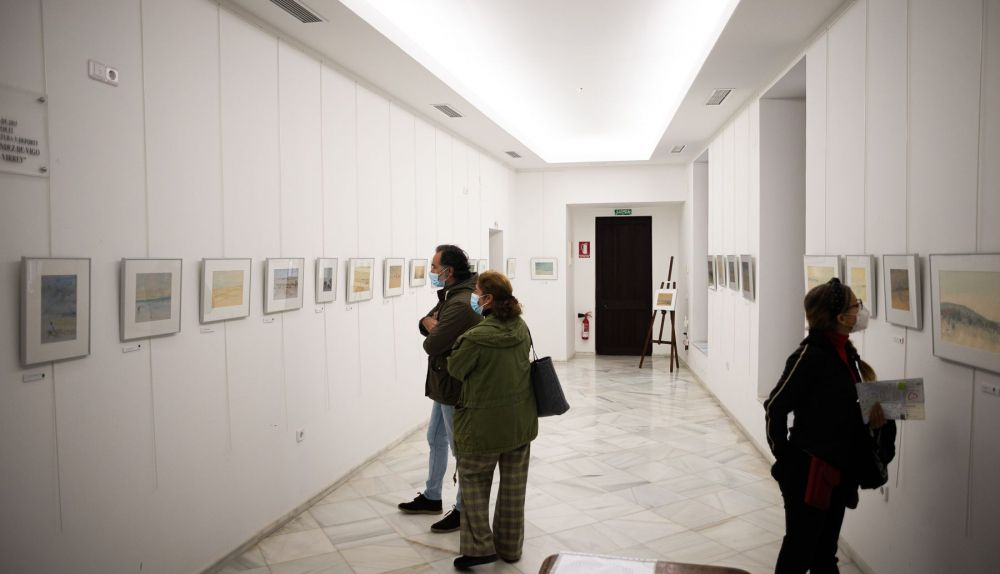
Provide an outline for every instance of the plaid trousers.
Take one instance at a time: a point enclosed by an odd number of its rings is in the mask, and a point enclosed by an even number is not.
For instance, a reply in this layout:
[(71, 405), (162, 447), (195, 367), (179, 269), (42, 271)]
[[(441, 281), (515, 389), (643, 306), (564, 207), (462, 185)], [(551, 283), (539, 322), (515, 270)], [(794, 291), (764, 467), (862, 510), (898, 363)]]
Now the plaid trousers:
[[(513, 561), (520, 559), (524, 540), (524, 510), (530, 452), (530, 443), (514, 450), (498, 454), (481, 454), (459, 455), (457, 459), (458, 472), (461, 483), (462, 510), (461, 531), (461, 554), (469, 556), (484, 556), (496, 553), (502, 558)], [(491, 532), (489, 520), (489, 504), (494, 471), (498, 463), (500, 468), (500, 482)]]

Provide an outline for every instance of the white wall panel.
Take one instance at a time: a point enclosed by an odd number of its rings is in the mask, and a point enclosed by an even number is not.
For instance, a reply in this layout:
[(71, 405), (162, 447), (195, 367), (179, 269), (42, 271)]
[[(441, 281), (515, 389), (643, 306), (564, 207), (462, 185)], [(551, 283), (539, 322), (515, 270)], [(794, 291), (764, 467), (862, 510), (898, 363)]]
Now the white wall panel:
[[(171, 536), (179, 546), (191, 549), (177, 567), (192, 571), (202, 566), (197, 557), (213, 552), (226, 523), (223, 514), (211, 511), (219, 491), (226, 488), (224, 456), (229, 448), (230, 434), (225, 330), (221, 325), (206, 334), (199, 331), (200, 262), (202, 257), (221, 257), (223, 248), (219, 90), (219, 7), (197, 0), (146, 4), (143, 10), (143, 47), (147, 181), (149, 205), (149, 256), (183, 259), (182, 333), (149, 341), (156, 425), (158, 486), (153, 537)], [(160, 564), (172, 551), (154, 542), (144, 548), (144, 560)], [(191, 527), (178, 531), (174, 525), (188, 520)], [(177, 36), (191, 33), (189, 41), (177, 44)], [(173, 114), (179, 107), (185, 114)]]
[[(331, 396), (354, 397), (361, 395), (358, 337), (359, 317), (357, 306), (347, 306), (347, 272), (349, 258), (361, 256), (358, 243), (357, 144), (356, 83), (325, 66), (322, 70), (322, 115), (324, 205), (325, 257), (337, 257), (339, 261), (337, 301), (326, 308), (327, 337), (328, 384)], [(347, 410), (341, 401), (332, 403), (335, 412), (341, 413)]]
[(276, 501), (272, 493), (281, 492), (278, 469), (271, 459), (285, 438), (285, 409), (283, 347), (280, 318), (265, 324), (263, 301), (266, 258), (280, 256), (280, 204), (278, 76), (278, 41), (223, 9), (220, 13), (221, 108), (224, 249), (226, 257), (248, 257), (253, 259), (249, 317), (224, 323), (228, 355), (227, 370), (229, 379), (234, 473), (244, 476), (254, 476), (255, 480), (233, 481), (227, 494), (235, 501), (253, 499), (261, 502), (253, 506), (237, 506), (232, 517), (239, 525), (228, 533), (232, 543), (238, 544), (283, 508), (282, 501)]
[[(54, 367), (62, 502), (63, 534), (69, 542), (64, 551), (43, 557), (63, 566), (43, 565), (39, 569), (59, 570), (68, 568), (67, 557), (84, 548), (94, 555), (89, 567), (112, 572), (138, 563), (139, 546), (122, 547), (121, 540), (136, 540), (146, 523), (141, 517), (148, 506), (147, 494), (156, 487), (156, 476), (148, 345), (141, 351), (123, 355), (119, 341), (118, 306), (119, 258), (147, 256), (147, 246), (141, 44), (138, 4), (123, 1), (107, 3), (101, 12), (70, 2), (45, 4), (45, 60), (47, 68), (50, 122), (52, 254), (92, 257), (91, 298), (91, 355), (85, 360), (67, 362)], [(115, 65), (121, 72), (121, 83), (116, 89), (90, 80), (83, 72), (87, 56)], [(123, 31), (115, 35), (91, 34), (90, 30), (109, 27)]]
[(358, 132), (359, 245), (364, 257), (373, 257), (377, 260), (374, 276), (375, 297), (370, 301), (359, 304), (359, 341), (361, 352), (361, 377), (364, 394), (373, 394), (384, 388), (393, 386), (395, 376), (393, 334), (393, 300), (382, 298), (384, 258), (392, 257), (392, 231), (390, 219), (391, 183), (389, 148), (389, 102), (364, 88), (358, 88), (358, 122), (367, 128)]
[(827, 186), (827, 54), (828, 34), (823, 34), (806, 52), (807, 80), (807, 103), (806, 180), (806, 254), (825, 254), (827, 250), (826, 244), (827, 228), (826, 218)]
[[(0, 518), (0, 534), (5, 548), (20, 548), (23, 552), (0, 552), (0, 571), (26, 571), (36, 566), (28, 557), (41, 555), (46, 550), (47, 542), (59, 529), (59, 492), (57, 462), (53, 371), (49, 364), (22, 370), (19, 364), (19, 334), (20, 262), (21, 256), (46, 257), (49, 253), (48, 179), (1, 173), (0, 178), (2, 208), (0, 212), (0, 317), (0, 395), (0, 473), (6, 478), (0, 492), (0, 506), (6, 510)], [(5, 16), (0, 23), (0, 82), (16, 88), (44, 92), (41, 9), (40, 1), (5, 5)], [(23, 374), (42, 374), (45, 378), (38, 382), (22, 383)]]
[(455, 218), (460, 212), (455, 209), (453, 190), (454, 183), (452, 173), (453, 157), (451, 136), (440, 130), (436, 130), (435, 134), (436, 174), (436, 212), (435, 241), (436, 245), (445, 244), (453, 244), (455, 240)]
[(851, 7), (828, 34), (827, 147), (826, 253), (833, 255), (860, 254), (865, 250), (865, 160), (866, 28), (866, 0), (860, 0)]
[(1000, 154), (1000, 112), (997, 107), (1000, 100), (1000, 0), (985, 0), (982, 94), (982, 113), (981, 140), (979, 157), (980, 167), (979, 218), (978, 224), (979, 234), (979, 247), (981, 251), (1000, 252), (1000, 226), (994, 223), (1000, 221), (1000, 162), (996, 161)]
[[(303, 310), (281, 313), (285, 389), (287, 405), (286, 423), (280, 432), (280, 442), (286, 446), (282, 451), (285, 464), (280, 464), (282, 477), (291, 503), (301, 502), (325, 486), (326, 477), (317, 469), (322, 467), (326, 445), (313, 437), (319, 438), (320, 421), (330, 408), (331, 398), (326, 379), (326, 322), (315, 303), (315, 259), (322, 254), (325, 234), (322, 181), (322, 158), (321, 67), (318, 62), (280, 41), (278, 51), (280, 175), (282, 256), (305, 258), (304, 274), (299, 280), (303, 295)], [(295, 431), (305, 430), (306, 441), (292, 449), (287, 446), (295, 444)]]

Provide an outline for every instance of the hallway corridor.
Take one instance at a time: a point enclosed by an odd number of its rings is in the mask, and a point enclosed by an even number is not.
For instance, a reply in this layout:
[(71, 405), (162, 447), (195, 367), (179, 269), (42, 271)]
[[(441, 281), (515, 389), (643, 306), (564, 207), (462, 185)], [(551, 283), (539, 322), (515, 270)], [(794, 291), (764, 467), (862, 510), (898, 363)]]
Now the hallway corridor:
[[(542, 419), (538, 439), (533, 443), (526, 509), (526, 538), (523, 559), (515, 565), (500, 563), (475, 568), (476, 572), (536, 573), (545, 556), (564, 550), (733, 566), (755, 573), (770, 573), (775, 561), (784, 527), (781, 500), (767, 463), (693, 375), (685, 367), (671, 376), (664, 358), (656, 357), (651, 368), (638, 369), (635, 357), (584, 357), (556, 365), (572, 408), (565, 416)], [(254, 548), (220, 570), (227, 574), (367, 574), (381, 572), (450, 573), (459, 545), (459, 533), (433, 534), (428, 529), (440, 516), (402, 515), (395, 504), (413, 498), (426, 479), (427, 449), (423, 428), (352, 475), (343, 485)], [(446, 508), (453, 501), (454, 487), (448, 479), (444, 495)], [(860, 572), (842, 556), (841, 573), (854, 574)]]

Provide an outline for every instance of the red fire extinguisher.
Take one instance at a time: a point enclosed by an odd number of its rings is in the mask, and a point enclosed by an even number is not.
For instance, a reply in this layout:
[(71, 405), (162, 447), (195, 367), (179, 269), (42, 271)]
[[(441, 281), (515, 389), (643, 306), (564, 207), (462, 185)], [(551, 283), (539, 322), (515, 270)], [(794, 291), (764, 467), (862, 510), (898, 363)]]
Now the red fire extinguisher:
[(590, 323), (589, 318), (592, 314), (589, 312), (577, 315), (583, 318), (582, 325), (582, 329), (581, 336), (582, 340), (589, 340), (590, 334)]

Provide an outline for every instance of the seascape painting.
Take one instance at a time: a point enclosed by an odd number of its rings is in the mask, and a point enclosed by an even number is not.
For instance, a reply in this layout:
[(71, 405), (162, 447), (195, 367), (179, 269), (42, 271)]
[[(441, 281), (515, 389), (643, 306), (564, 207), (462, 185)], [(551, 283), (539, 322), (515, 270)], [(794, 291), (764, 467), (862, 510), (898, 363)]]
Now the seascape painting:
[(554, 263), (550, 261), (540, 261), (535, 263), (535, 269), (536, 275), (543, 276), (550, 276), (554, 274)]
[[(1000, 355), (1000, 272), (984, 271), (950, 271), (942, 270), (939, 275), (940, 297), (941, 339), (946, 342)], [(895, 305), (895, 289), (892, 303)]]
[[(848, 285), (857, 297), (864, 298), (868, 292), (868, 273), (866, 267), (850, 267), (848, 275)], [(870, 305), (871, 301), (865, 301), (865, 305)]]
[(673, 298), (674, 294), (669, 292), (661, 292), (657, 294), (657, 301), (656, 305), (659, 306), (667, 307), (671, 306), (673, 302)]
[(41, 343), (44, 344), (75, 340), (77, 336), (77, 275), (41, 275)]
[(151, 273), (137, 273), (135, 277), (135, 322), (138, 323), (167, 320), (171, 318), (172, 294), (172, 273), (166, 272), (155, 272)]
[(274, 270), (274, 300), (290, 299), (294, 299), (298, 297), (299, 289), (299, 270), (296, 268), (280, 268)]
[(211, 303), (212, 308), (219, 308), (240, 306), (243, 304), (244, 274), (243, 270), (223, 270), (212, 272)]
[(426, 275), (426, 265), (421, 263), (416, 265), (415, 266), (413, 275), (415, 280), (423, 280)]
[(906, 269), (890, 269), (890, 291), (891, 295), (890, 299), (892, 308), (896, 310), (905, 311), (910, 311), (909, 271)]

